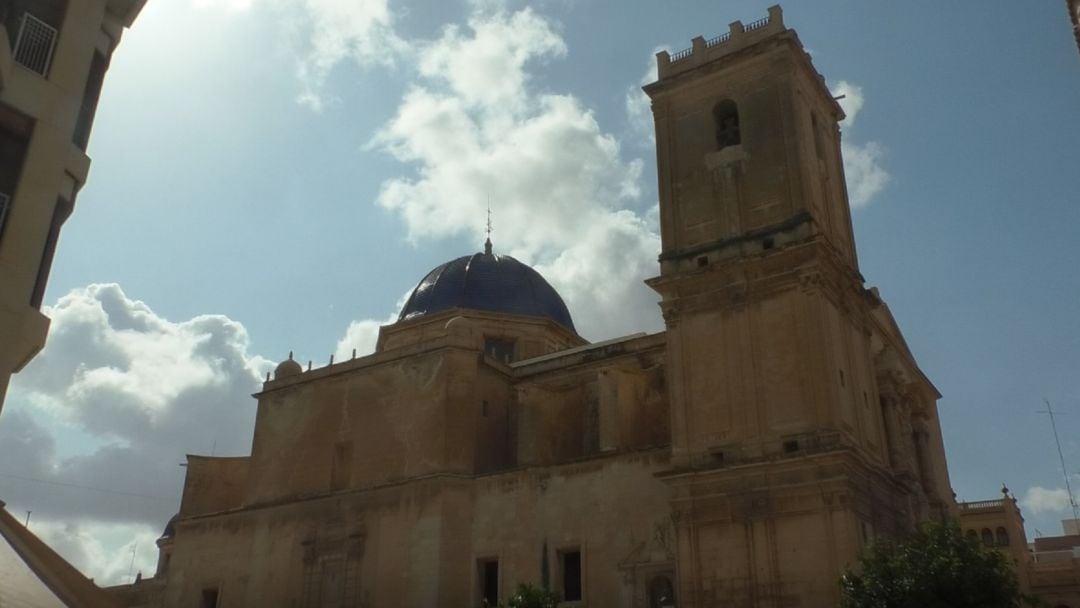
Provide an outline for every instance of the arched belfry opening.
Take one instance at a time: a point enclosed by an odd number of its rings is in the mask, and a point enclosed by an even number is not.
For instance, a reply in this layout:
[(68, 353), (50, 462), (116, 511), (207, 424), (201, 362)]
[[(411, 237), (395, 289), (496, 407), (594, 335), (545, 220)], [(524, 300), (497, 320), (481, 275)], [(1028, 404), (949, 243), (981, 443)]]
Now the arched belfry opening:
[(719, 150), (730, 146), (739, 145), (741, 141), (740, 124), (737, 104), (732, 99), (725, 99), (716, 104), (713, 110), (716, 131), (717, 149)]

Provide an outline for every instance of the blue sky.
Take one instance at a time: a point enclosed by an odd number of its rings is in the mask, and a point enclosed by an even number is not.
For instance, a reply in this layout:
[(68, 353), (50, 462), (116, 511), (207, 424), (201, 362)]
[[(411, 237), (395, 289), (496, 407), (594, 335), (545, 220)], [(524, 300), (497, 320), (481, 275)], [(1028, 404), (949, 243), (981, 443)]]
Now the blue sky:
[[(639, 89), (657, 47), (684, 49), (693, 36), (721, 34), (735, 18), (748, 22), (765, 15), (768, 1), (680, 2), (317, 0), (151, 0), (113, 58), (91, 139), (92, 173), (63, 232), (47, 294), (55, 324), (48, 348), (14, 381), (0, 428), (24, 450), (24, 469), (0, 467), (0, 494), (12, 507), (42, 514), (37, 530), (104, 580), (124, 580), (136, 536), (139, 566), (152, 570), (152, 539), (176, 507), (184, 452), (243, 453), (249, 447), (255, 378), (291, 350), (321, 366), (331, 353), (369, 346), (375, 328), (394, 313), (401, 297), (433, 266), (480, 248), (488, 198), (494, 214), (496, 248), (537, 266), (565, 296), (581, 333), (594, 340), (662, 326), (652, 295), (639, 281), (656, 273), (654, 153)], [(1067, 467), (1080, 472), (1078, 257), (1080, 141), (1080, 58), (1061, 2), (891, 3), (822, 0), (785, 5), (785, 22), (797, 31), (833, 90), (848, 93), (844, 131), (851, 189), (862, 194), (853, 215), (863, 276), (882, 291), (925, 372), (945, 395), (939, 403), (953, 485), (961, 499), (995, 498), (1003, 481), (1024, 501), (1030, 532), (1058, 533), (1063, 485), (1041, 399), (1064, 412), (1059, 421)], [(9, 476), (23, 469), (49, 484)]]

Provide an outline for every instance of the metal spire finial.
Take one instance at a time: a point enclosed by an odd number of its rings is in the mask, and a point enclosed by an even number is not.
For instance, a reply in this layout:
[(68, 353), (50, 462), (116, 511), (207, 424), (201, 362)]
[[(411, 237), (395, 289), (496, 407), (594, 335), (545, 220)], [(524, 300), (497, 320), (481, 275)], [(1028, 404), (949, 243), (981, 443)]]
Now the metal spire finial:
[(490, 197), (487, 206), (487, 216), (486, 233), (487, 237), (485, 243), (485, 255), (491, 255), (492, 251), (491, 233), (492, 233), (491, 211), (490, 204)]

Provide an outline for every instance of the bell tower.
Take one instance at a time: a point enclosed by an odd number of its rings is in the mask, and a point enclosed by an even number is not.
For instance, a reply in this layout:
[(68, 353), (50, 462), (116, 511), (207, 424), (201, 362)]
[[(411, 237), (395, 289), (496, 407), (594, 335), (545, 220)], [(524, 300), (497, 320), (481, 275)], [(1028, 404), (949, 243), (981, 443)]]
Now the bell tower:
[[(745, 456), (766, 454), (770, 440), (824, 430), (848, 432), (852, 440), (871, 447), (880, 444), (880, 420), (862, 413), (862, 393), (870, 400), (873, 372), (867, 364), (871, 354), (856, 351), (864, 290), (858, 268), (842, 165), (838, 122), (844, 115), (794, 33), (785, 27), (778, 5), (765, 18), (746, 25), (735, 22), (728, 33), (709, 40), (695, 38), (691, 49), (672, 55), (658, 53), (658, 81), (645, 87), (652, 100), (656, 129), (662, 241), (661, 275), (648, 283), (663, 296), (662, 306), (668, 327), (672, 375), (674, 458), (683, 467), (713, 460), (729, 443)], [(855, 403), (844, 403), (848, 385), (856, 387)]]
[(731, 23), (728, 32), (711, 39), (695, 38), (690, 49), (674, 54), (658, 52), (658, 80), (644, 88), (651, 99), (656, 131), (662, 247), (659, 276), (647, 282), (659, 293), (667, 330), (667, 380), (671, 412), (672, 468), (663, 477), (672, 487), (672, 511), (676, 524), (680, 606), (765, 607), (838, 605), (838, 576), (874, 534), (895, 534), (911, 528), (948, 489), (943, 457), (932, 450), (937, 440), (936, 391), (916, 370), (905, 376), (905, 391), (916, 392), (930, 429), (922, 454), (932, 465), (918, 481), (909, 455), (918, 452), (906, 425), (885, 417), (878, 383), (884, 352), (904, 352), (902, 368), (917, 370), (877, 293), (864, 288), (858, 266), (840, 149), (839, 121), (845, 116), (793, 30), (785, 28), (781, 7), (773, 6), (766, 17), (748, 24)]

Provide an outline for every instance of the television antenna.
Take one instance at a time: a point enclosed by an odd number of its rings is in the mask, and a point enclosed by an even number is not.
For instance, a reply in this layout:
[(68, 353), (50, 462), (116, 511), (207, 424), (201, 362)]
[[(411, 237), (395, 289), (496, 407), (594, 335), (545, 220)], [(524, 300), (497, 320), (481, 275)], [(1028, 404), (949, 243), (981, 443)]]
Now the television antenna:
[(1067, 492), (1074, 520), (1080, 520), (1080, 510), (1071, 489), (1071, 485), (1069, 479), (1069, 473), (1066, 468), (1059, 437), (1056, 427), (1055, 413), (1048, 399), (1044, 398), (1043, 400), (1046, 405), (1046, 410), (1039, 410), (1038, 413), (1047, 414), (1049, 417), (1058, 453)]

